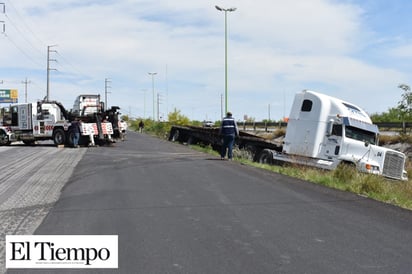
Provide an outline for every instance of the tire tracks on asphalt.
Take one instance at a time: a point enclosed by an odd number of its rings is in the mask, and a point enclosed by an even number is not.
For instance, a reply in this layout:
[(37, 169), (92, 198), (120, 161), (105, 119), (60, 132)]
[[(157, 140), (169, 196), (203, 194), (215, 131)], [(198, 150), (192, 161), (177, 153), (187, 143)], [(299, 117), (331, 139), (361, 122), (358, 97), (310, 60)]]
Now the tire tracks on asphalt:
[(5, 235), (29, 235), (33, 234), (60, 196), (61, 190), (72, 175), (75, 168), (86, 152), (88, 148), (74, 149), (59, 149), (55, 147), (48, 146), (16, 147), (11, 146), (9, 147), (0, 147), (0, 164), (1, 168), (0, 179), (0, 273), (5, 272)]

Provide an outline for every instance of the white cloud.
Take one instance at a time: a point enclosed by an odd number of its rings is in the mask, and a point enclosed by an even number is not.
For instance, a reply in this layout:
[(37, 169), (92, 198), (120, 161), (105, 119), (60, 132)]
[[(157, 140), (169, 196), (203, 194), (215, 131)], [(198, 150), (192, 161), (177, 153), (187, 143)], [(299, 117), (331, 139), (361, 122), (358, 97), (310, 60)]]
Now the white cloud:
[[(148, 1), (29, 1), (23, 0), (13, 4), (7, 15), (31, 43), (21, 38), (21, 34), (6, 20), (8, 38), (1, 36), (0, 43), (0, 61), (3, 65), (0, 71), (11, 82), (29, 77), (36, 85), (32, 85), (33, 98), (43, 98), (45, 83), (46, 46), (56, 44), (59, 54), (51, 56), (59, 62), (51, 64), (60, 71), (51, 73), (52, 96), (70, 108), (75, 96), (82, 92), (103, 92), (105, 78), (111, 78), (109, 101), (131, 111), (135, 115), (152, 114), (152, 100), (151, 79), (147, 72), (156, 70), (155, 85), (156, 91), (161, 93), (161, 113), (176, 107), (193, 119), (219, 119), (221, 95), (224, 91), (224, 14), (214, 9), (215, 4), (225, 7), (237, 7), (236, 11), (228, 14), (229, 44), (228, 52), (229, 70), (229, 107), (240, 118), (244, 114), (261, 119), (267, 118), (267, 104), (278, 106), (272, 112), (272, 118), (279, 119), (290, 105), (294, 93), (306, 88), (316, 89), (352, 102), (364, 107), (371, 112), (384, 111), (400, 98), (391, 92), (398, 82), (407, 82), (407, 73), (396, 70), (390, 66), (377, 66), (362, 57), (359, 53), (369, 41), (370, 27), (364, 25), (362, 18), (364, 11), (356, 5), (327, 0), (293, 1), (220, 1), (212, 2), (204, 0)], [(26, 54), (21, 53), (9, 40), (16, 42)], [(409, 52), (403, 49), (396, 49), (397, 54)], [(144, 103), (142, 90), (146, 90), (146, 103)], [(9, 67), (20, 68), (8, 71)]]

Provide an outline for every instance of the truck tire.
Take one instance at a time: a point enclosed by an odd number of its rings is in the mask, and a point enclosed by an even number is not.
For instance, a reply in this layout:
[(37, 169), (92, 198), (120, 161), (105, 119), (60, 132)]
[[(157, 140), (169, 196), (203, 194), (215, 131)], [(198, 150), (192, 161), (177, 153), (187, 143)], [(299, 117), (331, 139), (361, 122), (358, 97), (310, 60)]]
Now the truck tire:
[(60, 128), (56, 129), (55, 129), (53, 133), (53, 139), (55, 146), (64, 145), (66, 141), (66, 136), (64, 130)]
[(73, 145), (74, 133), (72, 129), (70, 128), (67, 134), (65, 142), (65, 145), (72, 147), (73, 147)]
[(179, 141), (179, 130), (173, 130), (170, 135), (169, 139), (170, 141), (175, 142)]
[(269, 149), (263, 149), (259, 155), (258, 158), (258, 162), (262, 164), (273, 164), (273, 152)]
[(12, 142), (9, 141), (9, 138), (5, 131), (1, 130), (0, 131), (0, 145), (8, 145)]

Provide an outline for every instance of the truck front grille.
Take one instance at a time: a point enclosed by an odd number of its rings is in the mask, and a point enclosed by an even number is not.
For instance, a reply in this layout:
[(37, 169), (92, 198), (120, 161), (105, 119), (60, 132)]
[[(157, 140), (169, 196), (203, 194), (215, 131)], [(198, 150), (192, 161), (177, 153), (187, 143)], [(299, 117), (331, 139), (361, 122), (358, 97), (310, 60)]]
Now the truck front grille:
[(383, 169), (383, 171), (382, 175), (390, 178), (397, 179), (402, 179), (405, 161), (405, 156), (402, 154), (394, 152), (386, 152)]

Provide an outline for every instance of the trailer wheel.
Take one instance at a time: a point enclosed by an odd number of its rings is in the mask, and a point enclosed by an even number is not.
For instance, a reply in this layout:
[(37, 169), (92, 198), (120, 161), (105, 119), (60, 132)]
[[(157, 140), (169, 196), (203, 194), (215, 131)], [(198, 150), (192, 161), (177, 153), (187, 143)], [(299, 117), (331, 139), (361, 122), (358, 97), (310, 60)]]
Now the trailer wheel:
[(57, 128), (53, 133), (53, 139), (54, 143), (56, 146), (63, 145), (65, 144), (66, 138), (64, 130), (60, 128)]
[(175, 142), (179, 140), (179, 130), (174, 130), (170, 135), (170, 136), (169, 140), (173, 142)]
[(5, 131), (1, 130), (0, 131), (0, 145), (8, 145), (12, 142), (9, 141), (9, 138)]
[(265, 150), (262, 150), (258, 157), (258, 162), (262, 164), (273, 164), (273, 153), (272, 151), (268, 149), (263, 149)]

